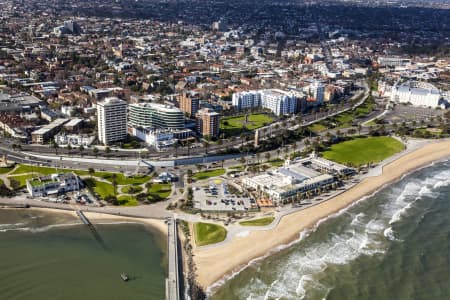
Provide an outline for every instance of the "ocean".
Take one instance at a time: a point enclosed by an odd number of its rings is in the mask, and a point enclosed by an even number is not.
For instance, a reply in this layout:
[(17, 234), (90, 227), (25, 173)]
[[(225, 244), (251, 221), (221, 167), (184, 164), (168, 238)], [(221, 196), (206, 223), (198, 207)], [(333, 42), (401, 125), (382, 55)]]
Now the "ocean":
[[(95, 225), (98, 234), (93, 234), (87, 226), (80, 224), (79, 219), (65, 214), (56, 214), (30, 209), (7, 210), (3, 209), (0, 213), (0, 299), (8, 300), (31, 299), (35, 300), (64, 299), (151, 299), (165, 299), (166, 257), (166, 242), (164, 237), (154, 229), (144, 225), (132, 223), (104, 224)], [(122, 271), (129, 275), (130, 281), (124, 283), (120, 277)]]
[(359, 299), (399, 299), (450, 299), (450, 162), (442, 162), (420, 170), (407, 176), (372, 196), (362, 200), (326, 220), (321, 221), (314, 229), (300, 233), (301, 238), (294, 244), (264, 259), (255, 262), (211, 292), (210, 300), (263, 299), (333, 299), (338, 300)]

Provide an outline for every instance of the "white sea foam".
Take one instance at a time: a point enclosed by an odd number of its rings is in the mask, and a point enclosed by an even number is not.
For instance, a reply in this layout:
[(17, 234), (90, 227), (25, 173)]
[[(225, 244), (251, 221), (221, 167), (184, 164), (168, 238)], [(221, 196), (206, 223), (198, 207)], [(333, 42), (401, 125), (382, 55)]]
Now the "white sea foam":
[(11, 224), (0, 224), (0, 229), (4, 229), (15, 228), (25, 225), (25, 223), (13, 223)]
[(365, 218), (365, 214), (361, 212), (362, 213), (358, 213), (353, 219), (351, 223), (352, 226), (364, 224), (362, 223), (363, 221), (364, 216)]
[[(435, 195), (436, 189), (450, 184), (450, 171), (446, 170), (435, 173), (423, 180), (413, 179), (401, 187), (393, 187), (388, 196), (388, 200), (369, 216), (367, 212), (360, 212), (356, 214), (349, 213), (351, 217), (349, 224), (339, 231), (329, 235), (319, 242), (309, 243), (288, 254), (278, 265), (272, 266), (271, 272), (276, 275), (272, 281), (264, 282), (255, 277), (247, 284), (239, 289), (239, 299), (307, 299), (310, 293), (318, 294), (325, 299), (333, 286), (325, 286), (320, 281), (321, 274), (330, 267), (350, 263), (362, 255), (372, 256), (385, 253), (389, 241), (401, 241), (396, 235), (392, 224), (402, 220), (414, 206), (416, 202)], [(371, 195), (360, 200), (348, 207), (318, 222), (313, 229), (303, 231), (300, 235), (299, 241), (303, 240), (316, 231), (318, 227), (329, 219), (342, 215), (361, 202), (374, 195)], [(277, 247), (277, 251), (290, 246), (288, 245)], [(258, 273), (268, 271), (262, 266)], [(224, 281), (239, 274), (240, 271), (233, 274)], [(257, 259), (250, 263), (251, 264), (261, 259)], [(221, 286), (222, 282), (215, 283)]]
[(79, 222), (77, 223), (72, 223), (58, 224), (54, 224), (41, 227), (18, 227), (3, 229), (0, 230), (0, 232), (17, 231), (21, 231), (34, 233), (38, 233), (48, 231), (55, 228), (67, 227), (74, 226), (78, 226), (83, 224)]
[(383, 234), (387, 239), (391, 241), (395, 241), (396, 240), (394, 232), (392, 228), (393, 227), (389, 227), (384, 230)]

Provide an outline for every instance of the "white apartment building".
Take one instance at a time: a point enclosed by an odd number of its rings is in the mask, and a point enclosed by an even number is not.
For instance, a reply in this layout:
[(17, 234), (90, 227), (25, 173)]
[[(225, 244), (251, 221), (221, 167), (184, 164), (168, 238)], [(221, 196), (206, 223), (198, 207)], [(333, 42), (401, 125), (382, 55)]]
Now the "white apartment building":
[(266, 108), (272, 111), (277, 116), (295, 113), (297, 108), (297, 100), (295, 96), (291, 93), (275, 89), (270, 90), (262, 90), (262, 107)]
[(237, 93), (233, 94), (232, 103), (238, 110), (247, 109), (258, 107), (262, 107), (270, 110), (277, 116), (295, 113), (297, 110), (297, 99), (293, 93), (280, 90), (276, 89), (269, 89), (267, 90), (260, 90), (244, 92)]
[(422, 106), (433, 107), (433, 108), (441, 106), (441, 93), (434, 85), (423, 82), (412, 81), (401, 84), (397, 84), (392, 87), (391, 94), (391, 101), (395, 102), (404, 103), (410, 103), (416, 106)]
[(411, 59), (409, 59), (398, 57), (393, 56), (391, 57), (381, 56), (379, 57), (378, 58), (378, 64), (381, 66), (387, 66), (394, 67), (407, 66), (411, 65)]
[(98, 102), (97, 105), (98, 133), (98, 138), (100, 142), (106, 145), (110, 144), (112, 142), (119, 141), (125, 139), (127, 135), (127, 102), (115, 97), (106, 98), (103, 102)]
[(307, 94), (307, 101), (309, 102), (313, 102), (318, 105), (323, 103), (324, 99), (325, 87), (322, 83), (318, 81), (314, 81), (313, 83), (307, 86), (304, 90)]
[(261, 95), (260, 91), (248, 91), (246, 92), (234, 93), (232, 97), (232, 105), (236, 107), (238, 110), (242, 110), (249, 109), (257, 107), (261, 107)]

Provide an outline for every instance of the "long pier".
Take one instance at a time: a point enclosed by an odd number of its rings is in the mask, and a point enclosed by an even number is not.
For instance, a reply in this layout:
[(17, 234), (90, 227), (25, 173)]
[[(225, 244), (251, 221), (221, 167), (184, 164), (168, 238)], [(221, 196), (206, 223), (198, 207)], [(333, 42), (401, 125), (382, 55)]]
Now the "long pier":
[(91, 222), (89, 220), (84, 214), (83, 211), (79, 210), (77, 211), (76, 212), (76, 213), (85, 225), (92, 226), (93, 226)]
[(82, 210), (77, 210), (76, 213), (84, 224), (87, 225), (94, 237), (104, 250), (108, 250), (107, 246), (99, 234), (94, 226), (91, 222), (85, 215)]
[(168, 271), (168, 278), (166, 278), (166, 300), (178, 300), (182, 297), (181, 293), (180, 284), (180, 271), (178, 259), (179, 259), (178, 252), (178, 241), (177, 222), (175, 218), (169, 218), (168, 221), (168, 258), (169, 262)]

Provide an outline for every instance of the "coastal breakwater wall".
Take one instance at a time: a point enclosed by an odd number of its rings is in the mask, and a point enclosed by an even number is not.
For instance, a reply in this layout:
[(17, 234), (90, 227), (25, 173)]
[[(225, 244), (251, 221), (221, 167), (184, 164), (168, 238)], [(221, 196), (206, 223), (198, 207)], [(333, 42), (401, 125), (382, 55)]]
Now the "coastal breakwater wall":
[(169, 218), (167, 223), (168, 225), (168, 278), (166, 278), (166, 300), (176, 300), (183, 299), (183, 295), (181, 292), (183, 289), (183, 276), (182, 267), (179, 261), (179, 245), (177, 227), (177, 220), (174, 218)]

